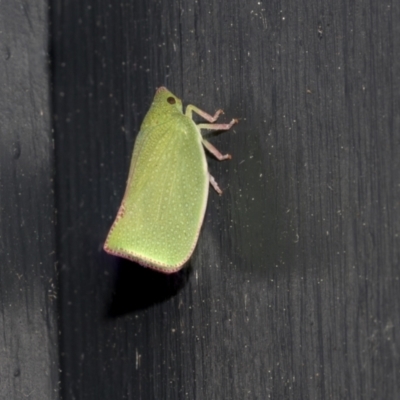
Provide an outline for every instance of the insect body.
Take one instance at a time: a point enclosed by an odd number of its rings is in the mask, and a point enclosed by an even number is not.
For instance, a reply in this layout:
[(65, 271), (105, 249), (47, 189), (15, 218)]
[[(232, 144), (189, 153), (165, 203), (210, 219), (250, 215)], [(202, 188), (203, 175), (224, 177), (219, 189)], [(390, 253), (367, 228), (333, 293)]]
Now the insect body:
[[(201, 130), (227, 130), (238, 121), (233, 119), (229, 124), (214, 124), (223, 110), (219, 110), (212, 116), (189, 104), (183, 114), (182, 101), (162, 86), (157, 91), (150, 109), (146, 115), (135, 143), (126, 189), (120, 208), (106, 240), (104, 248), (106, 252), (137, 262), (142, 265), (167, 273), (178, 271), (189, 260), (197, 242), (207, 203), (209, 182), (218, 193), (222, 193), (213, 177), (209, 174), (204, 147), (220, 160), (232, 158), (229, 154), (223, 155), (210, 143), (201, 136)], [(193, 111), (209, 122), (196, 125), (192, 119)]]

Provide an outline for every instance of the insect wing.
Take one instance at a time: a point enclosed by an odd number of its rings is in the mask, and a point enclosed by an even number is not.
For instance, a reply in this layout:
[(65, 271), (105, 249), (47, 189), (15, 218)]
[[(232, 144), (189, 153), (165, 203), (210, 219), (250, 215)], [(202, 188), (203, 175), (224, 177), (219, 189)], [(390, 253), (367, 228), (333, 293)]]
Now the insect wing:
[(121, 256), (167, 273), (179, 270), (189, 258), (195, 247), (204, 215), (208, 193), (208, 180), (207, 165), (200, 134), (193, 121), (182, 114), (175, 114), (160, 124), (145, 129), (139, 133), (130, 169), (127, 188), (117, 217), (106, 242), (106, 249), (113, 254)]

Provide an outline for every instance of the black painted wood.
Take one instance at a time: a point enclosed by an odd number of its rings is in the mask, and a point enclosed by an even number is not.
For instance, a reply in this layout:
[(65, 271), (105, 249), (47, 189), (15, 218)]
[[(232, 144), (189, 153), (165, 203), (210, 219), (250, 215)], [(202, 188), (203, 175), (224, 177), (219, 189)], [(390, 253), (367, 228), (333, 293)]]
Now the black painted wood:
[[(399, 399), (399, 308), (400, 88), (400, 4), (393, 1), (361, 1), (356, 3), (329, 0), (237, 1), (65, 1), (57, 0), (52, 7), (52, 58), (58, 224), (57, 241), (61, 295), (61, 376), (63, 399)], [(135, 136), (156, 88), (164, 84), (184, 100), (211, 112), (224, 107), (226, 121), (235, 116), (241, 120), (236, 128), (213, 139), (215, 146), (234, 155), (231, 162), (219, 163), (210, 157), (210, 170), (225, 191), (221, 198), (212, 191), (202, 233), (190, 265), (182, 273), (168, 277), (104, 254), (101, 247), (122, 197)]]
[(54, 399), (58, 397), (59, 375), (57, 322), (57, 283), (55, 259), (54, 196), (53, 185), (54, 168), (49, 106), (49, 81), (47, 51), (48, 41), (48, 10), (46, 1), (26, 1), (14, 0), (0, 3), (0, 399)]

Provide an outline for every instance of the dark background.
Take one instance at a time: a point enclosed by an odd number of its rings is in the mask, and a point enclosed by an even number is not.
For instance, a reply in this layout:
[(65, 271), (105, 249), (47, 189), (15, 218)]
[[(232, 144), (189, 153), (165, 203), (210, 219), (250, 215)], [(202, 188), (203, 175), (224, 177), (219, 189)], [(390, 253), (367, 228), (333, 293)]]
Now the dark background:
[[(45, 0), (18, 0), (0, 3), (0, 28), (0, 399), (146, 399), (400, 399), (400, 280), (400, 172), (400, 2), (391, 1), (299, 0), (263, 1), (127, 1), (53, 0), (50, 10)], [(211, 113), (223, 107), (225, 122), (236, 116), (241, 122), (230, 131), (210, 139), (222, 152), (232, 153), (233, 160), (221, 163), (209, 157), (209, 169), (224, 190), (222, 198), (212, 191), (199, 243), (187, 268), (169, 277), (105, 254), (101, 248), (123, 195), (134, 140), (157, 87), (164, 84), (177, 96)]]

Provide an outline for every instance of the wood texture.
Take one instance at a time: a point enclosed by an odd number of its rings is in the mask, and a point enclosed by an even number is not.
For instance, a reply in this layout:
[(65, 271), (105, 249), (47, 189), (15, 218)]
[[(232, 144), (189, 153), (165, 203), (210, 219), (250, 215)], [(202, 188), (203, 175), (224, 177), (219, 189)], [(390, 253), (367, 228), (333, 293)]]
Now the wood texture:
[(52, 178), (54, 173), (53, 148), (51, 137), (49, 101), (49, 82), (47, 53), (48, 37), (47, 31), (48, 17), (47, 3), (43, 1), (16, 1), (1, 2), (0, 9), (0, 399), (54, 399), (58, 397), (59, 371), (56, 315), (57, 305), (57, 288), (55, 258), (54, 199)]
[[(268, 1), (134, 1), (80, 2), (54, 0), (52, 14), (56, 181), (58, 221), (57, 243), (61, 291), (61, 374), (63, 399), (394, 399), (400, 397), (399, 314), (400, 82), (400, 4), (393, 1)], [(210, 157), (210, 170), (225, 192), (221, 198), (212, 192), (198, 248), (187, 270), (170, 278), (106, 255), (101, 248), (122, 197), (135, 136), (157, 86), (165, 85), (184, 100), (211, 112), (222, 106), (227, 122), (232, 116), (241, 119), (238, 127), (211, 140), (219, 149), (234, 155), (231, 162), (219, 163)]]

